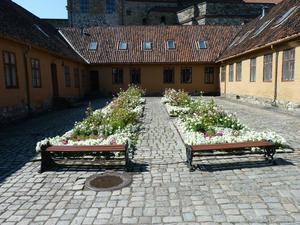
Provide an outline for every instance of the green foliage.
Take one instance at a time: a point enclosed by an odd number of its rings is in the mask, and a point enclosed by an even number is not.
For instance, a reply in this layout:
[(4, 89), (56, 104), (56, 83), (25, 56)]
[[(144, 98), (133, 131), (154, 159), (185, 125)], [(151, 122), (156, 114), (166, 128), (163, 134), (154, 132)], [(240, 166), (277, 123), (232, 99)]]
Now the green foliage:
[(134, 124), (138, 122), (139, 115), (133, 111), (140, 103), (140, 99), (144, 93), (142, 89), (141, 89), (136, 86), (131, 86), (125, 91), (120, 91), (116, 98), (115, 97), (110, 105), (107, 113), (104, 113), (100, 110), (93, 111), (90, 103), (86, 111), (86, 118), (80, 122), (76, 122), (73, 130), (73, 134), (71, 139), (76, 140), (83, 140), (91, 138), (96, 138), (99, 136), (108, 136), (125, 127), (129, 124)]
[(215, 132), (213, 127), (220, 127), (229, 128), (235, 130), (240, 130), (244, 128), (244, 127), (234, 115), (227, 113), (221, 109), (217, 107), (213, 99), (204, 102), (203, 98), (198, 98), (197, 100), (193, 100), (187, 93), (181, 90), (177, 91), (170, 89), (165, 90), (165, 95), (168, 100), (170, 105), (175, 106), (189, 108), (183, 113), (179, 113), (181, 120), (185, 121), (186, 126), (189, 130), (203, 132), (213, 135)]

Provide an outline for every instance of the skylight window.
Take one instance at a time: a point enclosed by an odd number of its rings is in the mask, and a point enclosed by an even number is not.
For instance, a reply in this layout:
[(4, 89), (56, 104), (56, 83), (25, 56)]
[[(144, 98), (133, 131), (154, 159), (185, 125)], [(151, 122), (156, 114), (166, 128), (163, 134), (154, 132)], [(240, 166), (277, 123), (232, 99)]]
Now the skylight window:
[(278, 19), (272, 28), (276, 28), (283, 24), (295, 13), (300, 9), (300, 6), (295, 6), (291, 8), (284, 14)]
[(167, 49), (175, 49), (176, 48), (175, 45), (175, 41), (173, 40), (168, 40), (167, 43)]
[(98, 46), (98, 42), (91, 42), (89, 45), (89, 50), (97, 50)]
[(123, 41), (120, 41), (119, 44), (118, 49), (121, 50), (127, 50), (128, 49), (128, 45), (127, 42)]
[(152, 48), (152, 42), (148, 41), (144, 41), (146, 42), (143, 42), (143, 49), (146, 50), (151, 50)]
[(39, 25), (35, 24), (34, 25), (36, 29), (38, 29), (42, 34), (43, 32), (43, 36), (44, 34), (48, 39), (49, 37), (49, 36)]
[(252, 34), (253, 29), (249, 31), (248, 31), (237, 41), (235, 45), (237, 45), (241, 43), (248, 37), (251, 32)]
[(198, 43), (198, 48), (201, 49), (207, 49), (207, 42), (204, 40), (199, 40)]
[(266, 21), (258, 30), (257, 28), (257, 30), (252, 37), (252, 38), (258, 36), (261, 32), (265, 30), (273, 20), (274, 19)]

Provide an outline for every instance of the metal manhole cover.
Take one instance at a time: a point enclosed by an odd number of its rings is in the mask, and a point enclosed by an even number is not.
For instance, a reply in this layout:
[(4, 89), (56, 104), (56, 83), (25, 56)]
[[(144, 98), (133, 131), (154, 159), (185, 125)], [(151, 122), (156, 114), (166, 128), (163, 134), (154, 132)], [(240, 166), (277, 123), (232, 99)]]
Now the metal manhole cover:
[(108, 173), (94, 175), (88, 178), (87, 179), (85, 183), (85, 187), (90, 190), (97, 191), (111, 191), (121, 189), (131, 184), (132, 180), (131, 176), (125, 173), (110, 172)]

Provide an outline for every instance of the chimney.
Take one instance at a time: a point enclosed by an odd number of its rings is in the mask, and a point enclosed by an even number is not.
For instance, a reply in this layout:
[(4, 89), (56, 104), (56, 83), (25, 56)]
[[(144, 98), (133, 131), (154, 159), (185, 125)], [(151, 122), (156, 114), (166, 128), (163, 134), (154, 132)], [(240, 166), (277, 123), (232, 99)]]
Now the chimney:
[(266, 12), (267, 7), (265, 6), (264, 7), (263, 5), (262, 10), (260, 19), (262, 19), (264, 16), (265, 18)]
[(82, 27), (80, 28), (81, 32), (81, 37), (85, 36), (84, 35), (84, 28)]

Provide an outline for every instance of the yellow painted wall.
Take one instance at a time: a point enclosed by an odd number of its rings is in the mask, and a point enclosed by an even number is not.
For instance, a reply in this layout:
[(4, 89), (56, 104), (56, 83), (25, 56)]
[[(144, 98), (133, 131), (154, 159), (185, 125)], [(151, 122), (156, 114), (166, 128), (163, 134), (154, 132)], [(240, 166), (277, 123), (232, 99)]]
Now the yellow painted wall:
[[(82, 87), (82, 82), (80, 82), (81, 86), (80, 88), (74, 88), (74, 68), (86, 69), (84, 64), (61, 58), (42, 50), (34, 48), (30, 48), (27, 57), (27, 64), (29, 79), (29, 88), (31, 103), (32, 107), (37, 107), (43, 104), (43, 102), (52, 98), (53, 94), (51, 70), (51, 63), (55, 63), (57, 66), (57, 72), (59, 91), (59, 97), (78, 97), (83, 95), (86, 91), (84, 87)], [(14, 41), (0, 38), (0, 106), (5, 107), (23, 104), (27, 104), (26, 79), (24, 54), (28, 48), (28, 47), (20, 43), (14, 42)], [(3, 51), (13, 52), (16, 57), (17, 70), (18, 88), (14, 89), (7, 89), (5, 86), (5, 82), (3, 58)], [(40, 88), (33, 88), (32, 82), (31, 58), (38, 59), (40, 62), (41, 79), (42, 87)], [(64, 73), (64, 69), (63, 65), (70, 65), (72, 88), (65, 88)]]
[(290, 101), (295, 102), (299, 102), (300, 104), (300, 46), (295, 48), (295, 64), (294, 81), (282, 81), (282, 73), (283, 69), (282, 65), (283, 59), (283, 51), (279, 52), (279, 56), (278, 77), (278, 100), (284, 100), (288, 99)]
[[(99, 72), (99, 81), (100, 91), (105, 94), (115, 93), (121, 88), (126, 89), (130, 82), (130, 68), (141, 68), (141, 84), (140, 86), (146, 90), (148, 94), (158, 94), (163, 92), (167, 88), (183, 89), (189, 92), (201, 91), (209, 93), (210, 92), (219, 92), (219, 80), (218, 76), (219, 70), (219, 65), (206, 65), (207, 66), (213, 66), (215, 69), (214, 84), (204, 84), (204, 73), (205, 65), (201, 65), (197, 64), (189, 65), (160, 65), (156, 64), (150, 65), (136, 65), (132, 66), (123, 64), (124, 65), (113, 65), (99, 66), (91, 67), (90, 70), (95, 70)], [(192, 67), (192, 83), (188, 84), (181, 84), (181, 67)], [(174, 76), (175, 82), (172, 84), (165, 84), (163, 81), (163, 71), (165, 67), (173, 67), (175, 72)], [(123, 68), (123, 85), (117, 85), (112, 83), (112, 68)]]
[[(226, 66), (226, 82), (221, 82), (220, 87), (221, 94), (227, 94), (243, 96), (252, 96), (264, 98), (269, 99), (274, 99), (275, 91), (275, 76), (276, 66), (278, 66), (277, 69), (278, 73), (277, 78), (277, 100), (297, 102), (300, 102), (300, 42), (294, 42), (292, 43), (286, 43), (279, 46), (275, 46), (275, 48), (262, 51), (258, 51), (253, 54), (249, 54), (242, 57), (237, 58), (233, 60), (227, 61), (222, 64)], [(282, 81), (283, 50), (289, 49), (291, 48), (295, 48), (295, 81)], [(264, 55), (269, 54), (269, 52), (273, 54), (272, 82), (263, 82), (263, 75)], [(256, 57), (256, 82), (250, 82), (250, 59)], [(242, 61), (242, 81), (236, 81), (236, 63)], [(234, 65), (234, 81), (229, 83), (229, 65), (233, 63)], [(276, 51), (278, 54), (278, 65), (276, 65)]]

